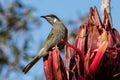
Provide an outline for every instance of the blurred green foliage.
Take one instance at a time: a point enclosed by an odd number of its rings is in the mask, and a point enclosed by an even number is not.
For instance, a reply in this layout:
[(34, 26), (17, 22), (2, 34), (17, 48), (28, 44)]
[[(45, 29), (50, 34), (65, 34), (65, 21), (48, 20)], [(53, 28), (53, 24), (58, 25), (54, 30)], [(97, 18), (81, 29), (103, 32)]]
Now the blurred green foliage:
[[(24, 5), (20, 0), (13, 0), (12, 3), (8, 4), (8, 5), (0, 3), (0, 74), (2, 69), (6, 64), (6, 66), (10, 66), (15, 67), (16, 65), (20, 65), (22, 69), (23, 65), (21, 65), (19, 60), (23, 58), (27, 59), (29, 58), (25, 58), (29, 56), (25, 55), (27, 56), (23, 56), (25, 49), (29, 48), (28, 47), (28, 41), (30, 40), (26, 39), (23, 40), (25, 40), (24, 43), (22, 50), (16, 45), (17, 44), (13, 42), (13, 37), (18, 38), (17, 40), (21, 40), (23, 38), (19, 38), (19, 36), (17, 36), (15, 37), (16, 33), (20, 32), (24, 31), (22, 32), (27, 32), (29, 30), (29, 26), (27, 25), (32, 24), (38, 24), (36, 25), (40, 26), (41, 22), (40, 23), (39, 17), (36, 17), (32, 15), (32, 12), (36, 10), (35, 9), (29, 6)], [(10, 57), (12, 57), (13, 60), (12, 61)]]

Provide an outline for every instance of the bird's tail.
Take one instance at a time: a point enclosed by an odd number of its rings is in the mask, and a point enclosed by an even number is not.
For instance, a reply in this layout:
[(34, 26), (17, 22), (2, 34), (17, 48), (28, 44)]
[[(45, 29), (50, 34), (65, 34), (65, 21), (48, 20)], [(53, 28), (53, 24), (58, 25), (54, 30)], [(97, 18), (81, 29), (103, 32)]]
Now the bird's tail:
[(37, 56), (34, 58), (33, 59), (23, 70), (24, 73), (26, 74), (37, 61), (42, 57), (43, 57), (43, 53), (44, 55), (45, 53), (44, 54), (45, 50), (46, 49), (42, 48)]

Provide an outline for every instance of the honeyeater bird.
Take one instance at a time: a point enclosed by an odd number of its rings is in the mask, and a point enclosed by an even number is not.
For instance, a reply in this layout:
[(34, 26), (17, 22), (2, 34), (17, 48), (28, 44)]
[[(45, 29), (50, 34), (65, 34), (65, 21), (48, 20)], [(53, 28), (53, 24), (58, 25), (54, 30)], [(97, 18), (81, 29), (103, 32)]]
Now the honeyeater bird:
[(27, 73), (31, 68), (40, 58), (45, 56), (49, 54), (49, 51), (51, 51), (53, 47), (57, 45), (58, 46), (60, 50), (64, 48), (64, 44), (62, 42), (61, 44), (61, 39), (65, 40), (66, 42), (67, 40), (67, 33), (68, 33), (67, 29), (63, 23), (61, 21), (56, 15), (50, 14), (51, 15), (41, 16), (41, 17), (46, 19), (53, 27), (44, 44), (42, 49), (39, 51), (38, 55), (34, 58), (33, 59), (23, 70), (24, 73)]

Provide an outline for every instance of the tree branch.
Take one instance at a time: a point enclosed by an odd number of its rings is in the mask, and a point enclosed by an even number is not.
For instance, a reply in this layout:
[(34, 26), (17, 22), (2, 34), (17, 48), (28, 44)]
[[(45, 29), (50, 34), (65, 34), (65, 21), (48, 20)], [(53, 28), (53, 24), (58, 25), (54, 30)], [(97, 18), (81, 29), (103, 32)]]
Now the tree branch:
[(104, 9), (106, 9), (107, 13), (108, 13), (111, 26), (113, 26), (112, 21), (111, 13), (111, 9), (110, 4), (111, 0), (101, 0), (101, 6), (102, 18), (103, 21), (104, 17)]

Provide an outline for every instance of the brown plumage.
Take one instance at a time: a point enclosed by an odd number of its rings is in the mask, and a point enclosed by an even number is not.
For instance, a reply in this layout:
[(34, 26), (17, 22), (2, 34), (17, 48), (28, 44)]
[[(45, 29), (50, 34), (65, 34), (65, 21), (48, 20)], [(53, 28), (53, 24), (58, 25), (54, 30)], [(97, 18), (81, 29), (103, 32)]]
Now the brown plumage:
[(63, 40), (67, 41), (67, 29), (64, 25), (60, 20), (61, 19), (57, 18), (58, 17), (52, 14), (51, 15), (41, 16), (42, 17), (46, 19), (53, 27), (50, 33), (47, 38), (43, 47), (35, 58), (33, 58), (33, 59), (23, 70), (24, 73), (27, 73), (36, 62), (42, 57), (47, 56), (45, 55), (49, 54), (49, 52), (56, 44), (58, 46), (60, 50), (64, 48), (64, 44), (61, 43), (61, 39), (65, 39)]

